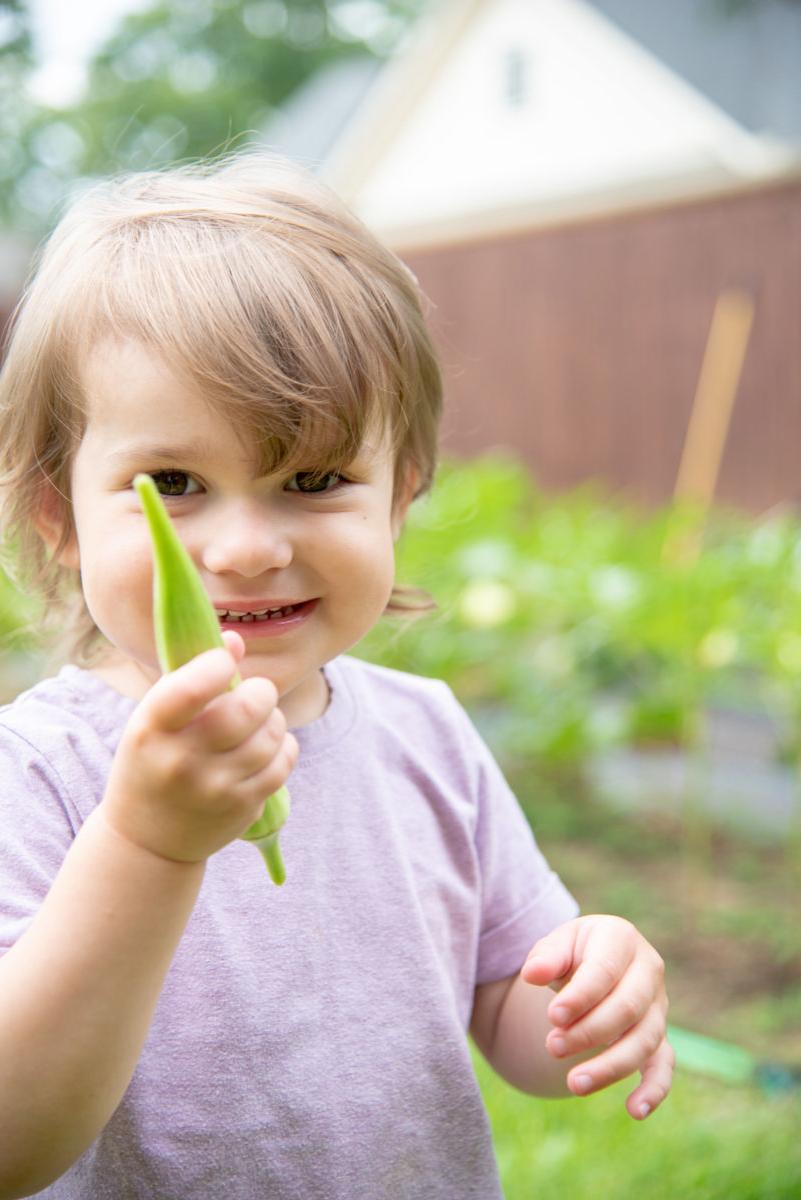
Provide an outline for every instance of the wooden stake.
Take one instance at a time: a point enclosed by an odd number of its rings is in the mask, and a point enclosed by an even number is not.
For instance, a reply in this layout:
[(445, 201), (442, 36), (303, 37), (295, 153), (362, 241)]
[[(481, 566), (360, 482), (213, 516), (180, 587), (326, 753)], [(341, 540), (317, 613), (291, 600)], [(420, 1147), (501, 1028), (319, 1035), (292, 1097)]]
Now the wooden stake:
[(666, 556), (686, 562), (695, 560), (699, 554), (703, 520), (714, 498), (722, 459), (753, 321), (754, 305), (752, 297), (744, 291), (733, 289), (720, 293), (715, 306), (674, 491), (675, 500), (692, 502), (699, 506), (701, 521), (693, 534), (683, 537), (680, 546), (675, 543), (665, 547)]
[(707, 508), (713, 499), (752, 323), (754, 306), (750, 295), (742, 291), (732, 290), (720, 293), (716, 303), (685, 441), (675, 488), (675, 497), (697, 502)]

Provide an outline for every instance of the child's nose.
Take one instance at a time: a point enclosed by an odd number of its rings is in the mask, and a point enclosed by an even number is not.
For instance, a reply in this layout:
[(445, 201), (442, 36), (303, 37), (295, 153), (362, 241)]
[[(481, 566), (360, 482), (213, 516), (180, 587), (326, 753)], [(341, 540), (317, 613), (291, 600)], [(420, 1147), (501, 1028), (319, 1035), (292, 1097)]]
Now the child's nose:
[(254, 577), (268, 570), (283, 568), (291, 563), (293, 555), (292, 544), (288, 535), (261, 508), (256, 511), (239, 505), (234, 512), (231, 508), (215, 527), (205, 545), (202, 555), (203, 567), (216, 574), (232, 572), (248, 577)]

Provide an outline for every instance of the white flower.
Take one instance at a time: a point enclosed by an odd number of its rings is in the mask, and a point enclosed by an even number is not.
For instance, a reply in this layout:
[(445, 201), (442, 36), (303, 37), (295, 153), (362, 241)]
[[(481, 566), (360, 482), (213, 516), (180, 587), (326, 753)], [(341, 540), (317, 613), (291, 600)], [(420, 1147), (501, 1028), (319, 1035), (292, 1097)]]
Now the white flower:
[(712, 668), (720, 668), (726, 666), (735, 659), (738, 649), (738, 638), (734, 632), (726, 629), (713, 629), (706, 634), (699, 644), (697, 651), (697, 659), (703, 667)]
[(532, 657), (532, 664), (538, 673), (547, 678), (556, 680), (567, 677), (575, 667), (575, 656), (572, 648), (567, 638), (559, 635), (553, 635), (540, 642), (534, 651)]
[(458, 602), (458, 610), (463, 622), (474, 628), (492, 628), (503, 624), (510, 619), (517, 609), (517, 600), (514, 592), (510, 586), (498, 580), (480, 579), (469, 582), (462, 592)]
[(601, 607), (617, 611), (631, 608), (640, 598), (642, 588), (638, 576), (631, 570), (622, 566), (610, 565), (595, 569), (590, 576), (590, 589), (595, 602)]

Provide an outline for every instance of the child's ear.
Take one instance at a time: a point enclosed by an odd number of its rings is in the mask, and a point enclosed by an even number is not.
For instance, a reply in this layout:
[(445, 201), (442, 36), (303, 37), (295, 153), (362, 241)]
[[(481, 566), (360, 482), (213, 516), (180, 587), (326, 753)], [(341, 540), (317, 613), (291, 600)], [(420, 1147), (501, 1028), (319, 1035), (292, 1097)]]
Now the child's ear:
[(408, 509), (416, 494), (419, 486), (420, 476), (419, 470), (415, 464), (408, 464), (400, 491), (393, 504), (392, 521), (392, 531), (393, 541), (397, 541), (402, 531)]
[(35, 527), (39, 535), (54, 555), (59, 564), (67, 568), (79, 569), (80, 563), (77, 538), (73, 529), (69, 526), (69, 533), (62, 545), (62, 538), (69, 524), (69, 501), (59, 491), (53, 481), (48, 478), (43, 482), (40, 490), (39, 507), (34, 520)]

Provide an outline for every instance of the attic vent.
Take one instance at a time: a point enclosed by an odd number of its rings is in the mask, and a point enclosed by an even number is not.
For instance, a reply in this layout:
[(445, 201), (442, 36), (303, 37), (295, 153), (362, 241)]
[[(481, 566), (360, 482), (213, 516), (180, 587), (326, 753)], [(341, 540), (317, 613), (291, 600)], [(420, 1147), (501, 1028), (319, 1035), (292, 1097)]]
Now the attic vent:
[(518, 108), (524, 107), (531, 98), (531, 60), (529, 55), (519, 47), (507, 49), (504, 59), (504, 98), (509, 107)]

